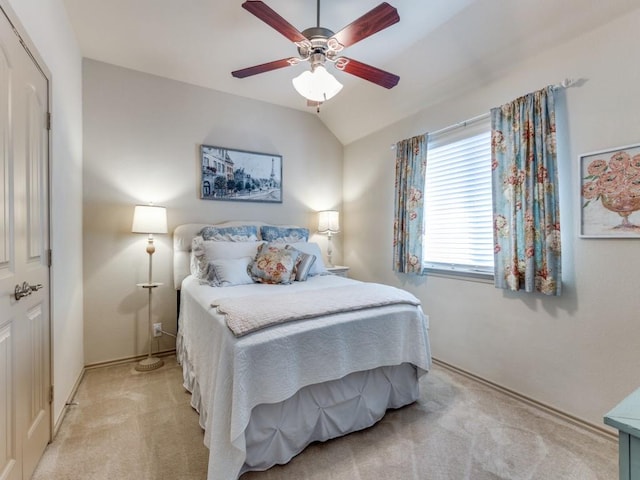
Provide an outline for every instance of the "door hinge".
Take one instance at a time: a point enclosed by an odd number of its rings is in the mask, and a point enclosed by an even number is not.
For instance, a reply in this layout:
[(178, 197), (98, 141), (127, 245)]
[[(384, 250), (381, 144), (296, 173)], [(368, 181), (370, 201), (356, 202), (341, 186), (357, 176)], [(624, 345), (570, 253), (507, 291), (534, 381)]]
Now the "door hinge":
[(50, 404), (53, 403), (54, 397), (54, 386), (52, 385), (50, 385), (49, 394), (49, 402)]
[(49, 249), (47, 251), (47, 266), (50, 267), (52, 266), (52, 251), (53, 250)]
[(51, 129), (51, 113), (49, 112), (47, 112), (46, 117), (46, 129), (50, 131)]

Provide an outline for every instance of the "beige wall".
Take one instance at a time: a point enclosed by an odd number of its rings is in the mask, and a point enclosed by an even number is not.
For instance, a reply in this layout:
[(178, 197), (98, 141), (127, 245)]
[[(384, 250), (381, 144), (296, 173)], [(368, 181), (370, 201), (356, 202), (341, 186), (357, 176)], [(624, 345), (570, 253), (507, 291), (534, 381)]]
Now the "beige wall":
[[(134, 284), (146, 281), (148, 261), (145, 251), (146, 237), (130, 233), (134, 205), (150, 201), (168, 207), (169, 229), (187, 222), (217, 222), (234, 219), (296, 224), (314, 228), (317, 210), (342, 207), (342, 146), (314, 114), (287, 109), (85, 59), (83, 72), (84, 88), (84, 206), (85, 362), (89, 364), (134, 356), (147, 351), (147, 295)], [(223, 202), (199, 199), (199, 147), (205, 144), (283, 155), (283, 204)], [(153, 261), (154, 280), (165, 284), (154, 292), (153, 322), (162, 322), (165, 330), (176, 332), (175, 293), (172, 287), (171, 235), (157, 235)], [(161, 350), (174, 348), (173, 338), (164, 336), (160, 345)], [(335, 240), (336, 260), (342, 259), (339, 235)], [(316, 240), (325, 247), (326, 238), (317, 235)]]
[(84, 366), (82, 302), (83, 293), (82, 272), (82, 104), (81, 54), (61, 0), (8, 0), (22, 27), (18, 29), (26, 33), (51, 75), (51, 95), (52, 121), (50, 163), (51, 246), (53, 253), (53, 265), (51, 270), (52, 380), (55, 386), (54, 402), (52, 408), (54, 419), (57, 423), (80, 375)]
[[(629, 45), (638, 45), (640, 13), (636, 12), (504, 71), (483, 75), (474, 89), (452, 92), (451, 99), (346, 147), (342, 167), (343, 148), (313, 114), (297, 112), (88, 60), (84, 67), (84, 212), (85, 360), (87, 364), (123, 358), (146, 352), (146, 296), (134, 284), (145, 280), (147, 264), (143, 238), (130, 233), (133, 204), (150, 200), (168, 206), (170, 229), (183, 222), (258, 219), (276, 223), (299, 223), (313, 228), (315, 210), (342, 207), (343, 234), (337, 237), (336, 259), (349, 265), (353, 277), (403, 286), (420, 297), (430, 318), (433, 356), (600, 426), (603, 414), (639, 385), (640, 358), (635, 351), (640, 332), (638, 317), (637, 273), (640, 269), (637, 240), (580, 239), (577, 232), (578, 202), (577, 156), (581, 153), (640, 142), (640, 65), (629, 60)], [(560, 167), (564, 258), (564, 293), (561, 299), (499, 291), (489, 284), (437, 277), (408, 278), (391, 272), (391, 228), (393, 217), (394, 153), (389, 146), (401, 139), (471, 118), (516, 97), (568, 77), (586, 80), (560, 94), (558, 109), (562, 139)], [(202, 143), (280, 154), (284, 157), (284, 203), (280, 205), (204, 201), (198, 199), (198, 147)], [(166, 283), (155, 294), (154, 319), (175, 330), (175, 297), (171, 285), (171, 236), (158, 236), (153, 279)], [(173, 340), (164, 337), (161, 349), (173, 348)]]
[[(611, 147), (640, 143), (640, 67), (632, 48), (640, 43), (640, 10), (500, 73), (467, 92), (452, 92), (452, 98), (371, 136), (345, 147), (344, 224), (344, 256), (354, 276), (362, 279), (380, 281), (407, 288), (421, 299), (431, 322), (433, 356), (598, 425), (611, 407), (640, 385), (640, 295), (640, 239), (578, 239), (577, 221), (579, 204), (577, 155)], [(563, 240), (564, 292), (561, 298), (505, 292), (488, 284), (429, 276), (419, 278), (397, 275), (391, 272), (394, 171), (394, 153), (389, 146), (399, 140), (474, 117), (526, 93), (567, 78), (584, 79), (580, 86), (561, 92), (559, 105), (561, 208)], [(640, 223), (640, 212), (633, 218)]]

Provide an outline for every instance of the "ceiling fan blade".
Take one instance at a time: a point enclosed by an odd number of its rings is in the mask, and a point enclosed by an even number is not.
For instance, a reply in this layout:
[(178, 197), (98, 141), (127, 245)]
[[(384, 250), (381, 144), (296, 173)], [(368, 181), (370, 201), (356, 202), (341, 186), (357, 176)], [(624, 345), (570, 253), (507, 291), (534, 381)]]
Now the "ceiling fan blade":
[(290, 66), (295, 65), (300, 62), (300, 58), (292, 57), (278, 60), (238, 70), (232, 72), (232, 76), (236, 78), (243, 78), (254, 75)]
[(400, 77), (396, 75), (380, 69), (346, 57), (340, 57), (335, 61), (335, 66), (337, 69), (377, 84), (388, 89), (392, 88), (398, 84)]
[(242, 5), (242, 7), (276, 30), (291, 41), (297, 43), (301, 43), (308, 42), (308, 39), (300, 32), (276, 12), (267, 5), (261, 1), (253, 0), (247, 0)]
[[(336, 51), (340, 51), (341, 49), (352, 45), (400, 21), (397, 9), (387, 3), (383, 2), (332, 36), (329, 40), (328, 46)], [(339, 44), (334, 48), (335, 41)]]

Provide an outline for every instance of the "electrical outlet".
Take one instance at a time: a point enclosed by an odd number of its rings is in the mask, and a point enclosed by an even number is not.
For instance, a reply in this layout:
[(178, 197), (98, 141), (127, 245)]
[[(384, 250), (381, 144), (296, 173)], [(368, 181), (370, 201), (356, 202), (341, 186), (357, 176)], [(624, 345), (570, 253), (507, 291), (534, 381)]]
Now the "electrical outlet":
[(162, 324), (160, 323), (154, 323), (153, 326), (153, 335), (154, 337), (158, 337), (162, 336)]

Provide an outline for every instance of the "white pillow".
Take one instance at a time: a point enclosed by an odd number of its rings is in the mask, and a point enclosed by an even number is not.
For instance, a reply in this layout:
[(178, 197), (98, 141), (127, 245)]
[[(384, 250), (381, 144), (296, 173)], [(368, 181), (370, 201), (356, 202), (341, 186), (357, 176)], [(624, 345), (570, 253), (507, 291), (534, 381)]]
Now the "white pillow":
[(192, 241), (192, 248), (190, 262), (190, 270), (192, 275), (199, 279), (203, 280), (208, 279), (209, 275), (210, 265), (213, 260), (230, 258), (255, 257), (258, 249), (264, 242), (260, 241), (252, 241), (242, 242), (205, 240), (200, 236), (195, 236)]
[(311, 267), (309, 272), (309, 276), (319, 275), (328, 273), (325, 266), (323, 261), (322, 256), (319, 245), (314, 242), (296, 242), (298, 243), (289, 244), (291, 247), (304, 253), (315, 256), (315, 261)]
[(210, 265), (209, 276), (209, 284), (213, 286), (224, 287), (238, 285), (250, 284), (254, 282), (247, 272), (248, 265), (253, 261), (253, 257), (247, 257), (213, 260)]
[(221, 241), (203, 241), (205, 254), (209, 263), (219, 259), (233, 259), (245, 257), (255, 257), (260, 246), (266, 242), (260, 241), (241, 242)]

